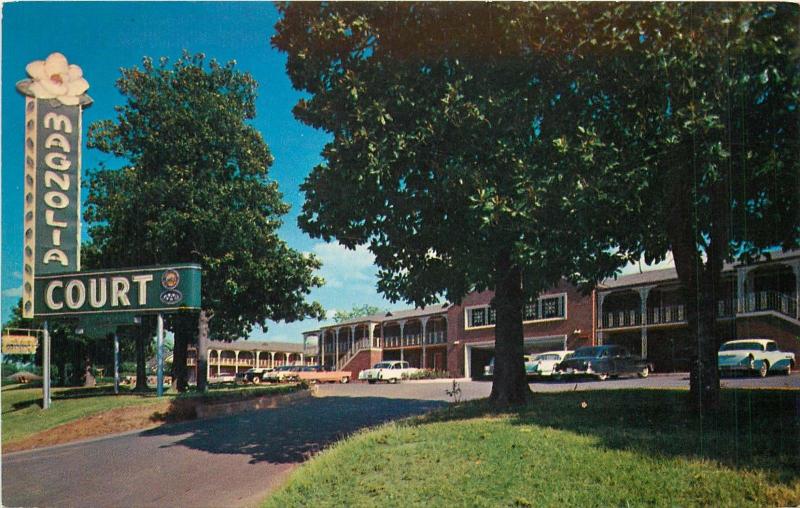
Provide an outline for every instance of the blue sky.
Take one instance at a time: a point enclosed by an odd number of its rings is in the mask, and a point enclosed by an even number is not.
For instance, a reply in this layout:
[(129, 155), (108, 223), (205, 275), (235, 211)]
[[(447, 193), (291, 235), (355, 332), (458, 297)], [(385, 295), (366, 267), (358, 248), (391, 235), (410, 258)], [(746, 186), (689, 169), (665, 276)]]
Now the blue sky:
[[(15, 82), (26, 78), (25, 67), (30, 61), (43, 59), (55, 51), (63, 53), (69, 61), (82, 67), (95, 103), (84, 112), (84, 137), (89, 124), (94, 121), (114, 117), (113, 107), (124, 100), (113, 85), (119, 76), (119, 68), (140, 65), (143, 56), (177, 58), (184, 48), (193, 53), (200, 52), (224, 62), (235, 58), (238, 68), (251, 73), (260, 84), (255, 125), (263, 134), (276, 159), (270, 171), (292, 208), (281, 230), (281, 236), (295, 249), (316, 253), (326, 264), (321, 272), (328, 284), (311, 295), (330, 311), (367, 303), (383, 308), (399, 308), (377, 295), (373, 258), (365, 248), (350, 252), (337, 245), (311, 239), (299, 230), (295, 220), (303, 202), (299, 186), (312, 167), (321, 161), (320, 152), (328, 136), (301, 124), (290, 113), (301, 94), (293, 89), (285, 72), (285, 56), (271, 48), (269, 41), (279, 14), (271, 3), (125, 2), (19, 2), (3, 4), (2, 9), (2, 319), (7, 319), (20, 294), (22, 248), (23, 98), (15, 89)], [(267, 334), (259, 332), (252, 337), (292, 341), (301, 340), (301, 331), (318, 327), (316, 320), (288, 324), (280, 323), (270, 324)], [(103, 162), (119, 165), (112, 158), (83, 146), (83, 173)]]
[[(408, 307), (384, 300), (375, 289), (375, 268), (371, 254), (364, 247), (351, 253), (338, 245), (311, 239), (299, 230), (295, 222), (303, 201), (298, 187), (311, 169), (321, 161), (320, 153), (328, 135), (300, 124), (290, 113), (301, 94), (293, 89), (285, 72), (285, 56), (271, 48), (269, 41), (278, 17), (274, 4), (258, 2), (18, 2), (2, 4), (2, 278), (2, 320), (7, 319), (21, 292), (23, 148), (23, 98), (15, 89), (16, 82), (27, 77), (24, 67), (31, 61), (44, 59), (54, 51), (62, 52), (69, 61), (82, 67), (95, 103), (84, 112), (84, 137), (90, 122), (114, 117), (113, 107), (124, 102), (114, 85), (121, 67), (140, 65), (143, 56), (177, 58), (184, 49), (223, 61), (236, 60), (240, 70), (250, 72), (260, 84), (255, 125), (262, 133), (276, 160), (270, 172), (292, 208), (281, 230), (281, 235), (294, 249), (316, 253), (325, 264), (320, 274), (327, 280), (326, 286), (314, 291), (311, 296), (331, 312), (366, 303), (389, 309)], [(251, 338), (287, 341), (301, 341), (301, 332), (320, 326), (315, 320), (293, 323), (270, 323), (268, 333), (257, 332)], [(83, 147), (83, 173), (103, 162), (119, 166), (111, 157)]]

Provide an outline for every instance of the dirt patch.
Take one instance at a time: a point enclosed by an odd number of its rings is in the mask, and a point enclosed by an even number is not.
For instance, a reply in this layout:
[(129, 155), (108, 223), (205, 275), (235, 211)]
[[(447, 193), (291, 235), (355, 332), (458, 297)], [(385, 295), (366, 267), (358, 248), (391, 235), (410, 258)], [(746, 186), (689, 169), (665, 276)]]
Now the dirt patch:
[(3, 453), (11, 452), (56, 445), (111, 434), (154, 427), (164, 423), (163, 415), (167, 413), (170, 406), (170, 400), (165, 400), (152, 404), (137, 406), (118, 408), (67, 423), (38, 433), (20, 440), (3, 445)]
[(222, 400), (211, 403), (193, 399), (181, 399), (165, 400), (145, 405), (118, 408), (60, 425), (13, 442), (3, 445), (3, 453), (19, 451), (56, 445), (112, 434), (135, 430), (143, 430), (159, 426), (165, 423), (171, 423), (202, 418), (211, 418), (255, 410), (277, 407), (310, 396), (313, 391), (304, 390), (287, 394), (267, 395), (231, 402)]

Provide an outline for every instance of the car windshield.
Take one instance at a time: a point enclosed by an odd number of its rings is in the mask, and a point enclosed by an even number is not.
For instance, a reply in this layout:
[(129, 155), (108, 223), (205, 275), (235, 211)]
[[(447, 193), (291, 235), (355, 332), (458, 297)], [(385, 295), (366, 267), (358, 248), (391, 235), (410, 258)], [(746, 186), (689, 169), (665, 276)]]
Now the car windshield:
[(727, 343), (722, 345), (719, 351), (753, 350), (751, 351), (763, 351), (764, 349), (762, 344), (757, 342), (738, 342), (734, 343)]
[(585, 347), (576, 349), (572, 357), (598, 357), (607, 351), (607, 348), (600, 346), (596, 347)]
[(560, 360), (560, 355), (556, 354), (540, 354), (535, 357), (535, 360), (540, 361), (556, 361)]
[(382, 362), (375, 364), (373, 368), (376, 369), (387, 369), (391, 368), (392, 364), (389, 362)]

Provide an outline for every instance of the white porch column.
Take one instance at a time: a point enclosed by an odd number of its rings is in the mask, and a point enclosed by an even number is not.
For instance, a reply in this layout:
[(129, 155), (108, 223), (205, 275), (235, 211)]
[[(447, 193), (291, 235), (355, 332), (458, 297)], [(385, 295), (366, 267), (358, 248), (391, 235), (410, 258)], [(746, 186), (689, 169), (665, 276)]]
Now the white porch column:
[(304, 354), (302, 353), (300, 353), (300, 363), (301, 365), (305, 365), (304, 358)]
[(335, 341), (334, 346), (335, 356), (333, 364), (334, 365), (334, 369), (338, 369), (339, 349), (339, 336), (340, 328), (336, 328), (335, 331)]
[(427, 323), (430, 317), (426, 316), (421, 319), (422, 343), (422, 351), (421, 368), (426, 369), (426, 335)]
[(745, 268), (739, 267), (737, 270), (737, 298), (736, 313), (741, 313), (745, 312), (745, 286), (747, 271)]
[(597, 292), (597, 315), (596, 317), (597, 321), (596, 325), (597, 329), (597, 341), (598, 345), (602, 345), (604, 337), (603, 326), (603, 307), (604, 301), (606, 297), (611, 292)]
[(368, 328), (369, 341), (370, 345), (370, 349), (374, 348), (375, 347), (374, 336), (374, 332), (376, 324), (374, 323), (369, 323)]
[(219, 378), (221, 374), (221, 354), (222, 350), (217, 350), (217, 377)]
[(791, 267), (795, 277), (795, 289), (796, 311), (796, 318), (800, 320), (800, 259), (791, 264)]
[(270, 367), (273, 368), (274, 368), (275, 364), (274, 355), (275, 357), (275, 352), (270, 352)]
[(236, 350), (234, 351), (235, 355), (235, 373), (238, 373), (239, 361), (239, 350)]
[(260, 351), (255, 351), (255, 363), (253, 367), (255, 368), (259, 368), (260, 366), (260, 361), (259, 363), (260, 357)]
[(206, 366), (207, 370), (206, 379), (208, 380), (211, 376), (211, 370), (210, 361), (211, 355), (211, 351), (210, 349), (206, 352), (207, 356)]
[(351, 325), (350, 328), (350, 351), (352, 355), (355, 351), (355, 335), (356, 325)]
[(290, 354), (288, 353), (284, 353), (285, 358), (285, 362), (284, 365), (288, 365), (290, 362), (289, 363)]
[(639, 293), (641, 301), (640, 303), (641, 321), (641, 354), (642, 358), (647, 358), (647, 339), (648, 341), (647, 332), (647, 302), (649, 293), (654, 286), (648, 286), (646, 287), (639, 288)]
[(325, 338), (326, 332), (322, 329), (318, 341), (319, 346), (318, 349), (320, 360), (319, 366), (324, 367), (325, 351)]
[(406, 321), (402, 320), (403, 321), (399, 321), (400, 331), (400, 361), (404, 361), (404, 348), (403, 350), (404, 342), (404, 328)]

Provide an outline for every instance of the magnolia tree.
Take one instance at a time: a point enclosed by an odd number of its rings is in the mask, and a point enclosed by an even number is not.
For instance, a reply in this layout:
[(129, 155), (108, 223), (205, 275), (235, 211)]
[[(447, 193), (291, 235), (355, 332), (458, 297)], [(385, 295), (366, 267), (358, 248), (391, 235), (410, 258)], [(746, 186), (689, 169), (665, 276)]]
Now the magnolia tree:
[[(321, 265), (315, 257), (292, 250), (277, 234), (282, 218), (289, 210), (276, 185), (267, 175), (273, 158), (259, 132), (247, 122), (255, 117), (256, 83), (249, 74), (236, 71), (233, 61), (223, 66), (212, 59), (207, 65), (203, 56), (185, 54), (171, 66), (164, 58), (157, 64), (145, 57), (142, 67), (124, 69), (117, 85), (127, 102), (117, 108), (118, 118), (94, 123), (89, 130), (89, 146), (125, 159), (129, 164), (119, 169), (99, 168), (90, 174), (86, 217), (92, 242), (89, 261), (94, 265), (112, 267), (194, 262), (202, 266), (202, 306), (214, 317), (209, 322), (210, 334), (226, 340), (246, 336), (257, 324), (266, 330), (266, 320), (294, 320), (325, 315), (319, 303), (305, 301), (311, 289), (323, 283), (313, 272)], [(197, 315), (173, 315), (168, 322), (175, 334), (174, 368), (179, 390), (186, 388), (186, 348), (198, 330)], [(202, 384), (205, 368), (198, 366)]]
[[(379, 288), (392, 302), (401, 299), (419, 305), (432, 304), (442, 296), (455, 303), (472, 290), (494, 290), (496, 359), (491, 401), (501, 406), (526, 402), (530, 395), (524, 372), (522, 314), (524, 305), (563, 277), (583, 285), (613, 273), (627, 258), (614, 248), (613, 235), (627, 225), (625, 193), (629, 177), (608, 160), (586, 158), (595, 139), (577, 125), (587, 99), (577, 83), (589, 65), (573, 37), (589, 38), (574, 6), (554, 4), (283, 3), (273, 45), (288, 55), (287, 69), (295, 87), (309, 94), (293, 109), (298, 120), (330, 133), (333, 140), (323, 149), (324, 163), (314, 168), (302, 186), (306, 199), (299, 224), (309, 234), (353, 248), (366, 243), (379, 265)], [(613, 221), (602, 210), (620, 212)]]

